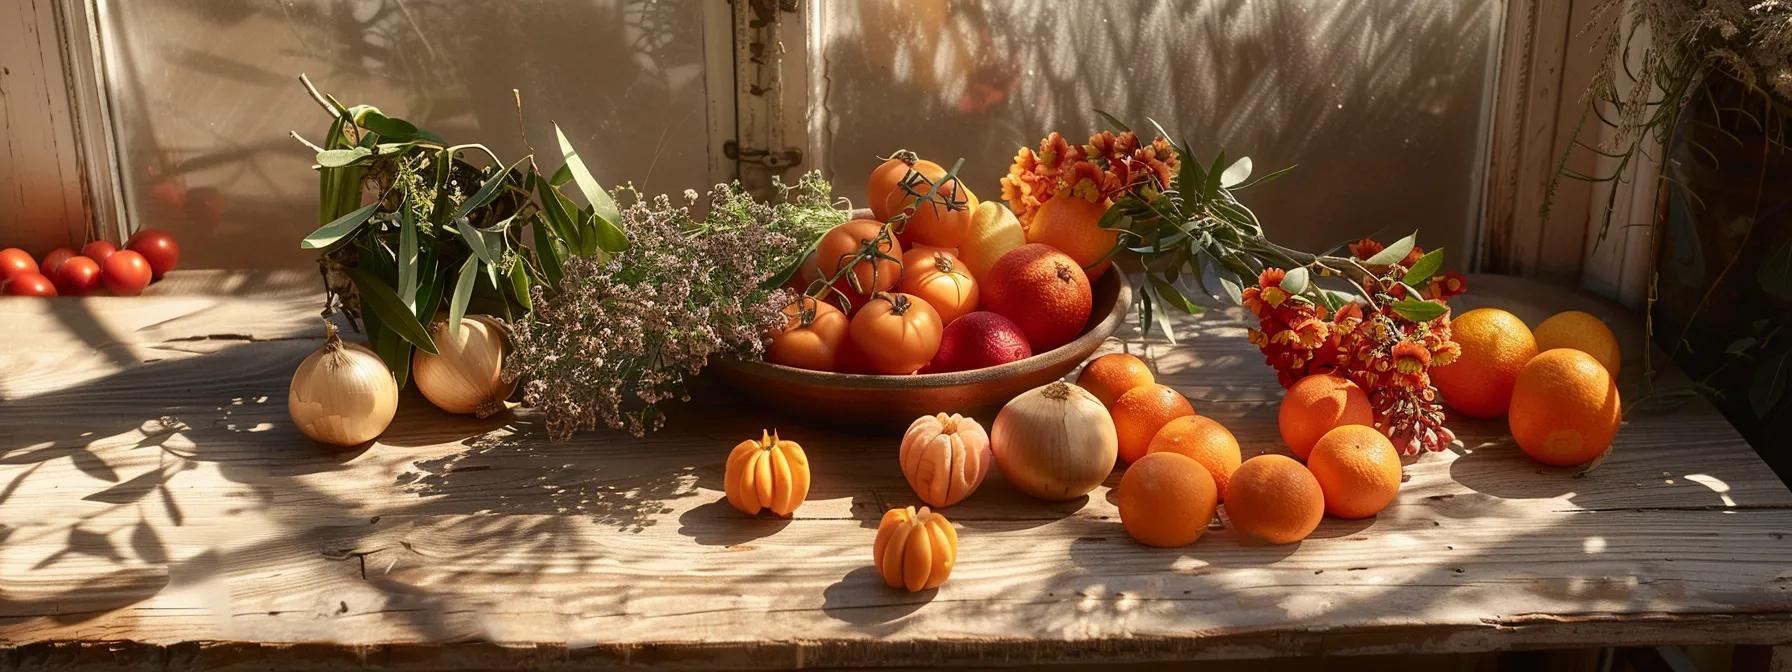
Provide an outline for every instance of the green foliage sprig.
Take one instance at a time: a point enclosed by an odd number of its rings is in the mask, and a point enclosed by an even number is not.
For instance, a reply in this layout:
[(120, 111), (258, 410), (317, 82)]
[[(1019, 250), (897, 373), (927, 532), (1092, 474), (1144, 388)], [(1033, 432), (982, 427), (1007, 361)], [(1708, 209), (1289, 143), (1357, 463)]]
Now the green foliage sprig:
[[(1391, 300), (1390, 308), (1407, 319), (1424, 323), (1443, 313), (1444, 306), (1422, 298), (1425, 294), (1416, 288), (1442, 269), (1442, 250), (1433, 250), (1409, 269), (1401, 264), (1416, 245), (1416, 234), (1401, 239), (1363, 261), (1333, 250), (1315, 254), (1285, 247), (1269, 240), (1257, 215), (1237, 197), (1237, 192), (1275, 180), (1295, 168), (1291, 166), (1252, 178), (1253, 164), (1249, 156), (1230, 161), (1223, 150), (1207, 164), (1153, 120), (1148, 120), (1179, 154), (1180, 164), (1172, 189), (1159, 189), (1150, 181), (1141, 182), (1115, 198), (1099, 225), (1122, 232), (1122, 243), (1115, 253), (1125, 250), (1141, 255), (1147, 281), (1135, 297), (1142, 333), (1154, 323), (1173, 341), (1174, 336), (1165, 306), (1195, 315), (1203, 311), (1178, 284), (1189, 277), (1203, 292), (1212, 295), (1205, 278), (1211, 269), (1225, 296), (1238, 304), (1244, 288), (1253, 284), (1266, 267), (1287, 269), (1281, 288), (1333, 311), (1352, 300), (1350, 294), (1322, 287), (1319, 277), (1341, 277), (1350, 280), (1351, 289), (1372, 308), (1381, 300)], [(1125, 124), (1104, 112), (1098, 113), (1119, 131), (1132, 132)]]
[[(543, 175), (533, 155), (507, 163), (482, 143), (449, 144), (438, 135), (367, 105), (347, 106), (320, 91), (301, 74), (305, 89), (332, 119), (322, 143), (314, 143), (293, 132), (292, 136), (315, 151), (320, 188), (320, 227), (300, 241), (301, 248), (321, 251), (319, 262), (327, 293), (326, 314), (338, 310), (363, 323), (371, 346), (405, 386), (413, 349), (436, 352), (427, 324), (445, 316), (452, 331), (469, 311), (517, 320), (532, 311), (531, 287), (558, 282), (569, 259), (579, 257), (607, 258), (629, 248), (615, 201), (597, 182), (557, 125), (554, 129), (562, 163), (552, 175)], [(566, 195), (566, 185), (571, 182), (587, 202), (581, 207)], [(524, 244), (527, 231), (534, 245)]]

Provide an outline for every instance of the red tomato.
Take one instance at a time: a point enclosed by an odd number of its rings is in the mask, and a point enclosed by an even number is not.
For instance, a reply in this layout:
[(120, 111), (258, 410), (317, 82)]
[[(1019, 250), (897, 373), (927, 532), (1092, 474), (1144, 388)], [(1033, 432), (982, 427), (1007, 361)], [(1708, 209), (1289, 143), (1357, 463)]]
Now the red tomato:
[(78, 296), (87, 294), (101, 283), (101, 270), (99, 264), (91, 259), (81, 256), (75, 256), (65, 262), (51, 275), (59, 295)]
[(56, 248), (44, 256), (40, 264), (39, 272), (54, 279), (55, 274), (59, 267), (69, 259), (77, 255), (71, 248)]
[(0, 251), (0, 281), (11, 280), (19, 275), (27, 273), (39, 273), (40, 269), (29, 253), (17, 248), (7, 248)]
[(55, 297), (58, 293), (50, 280), (41, 274), (34, 271), (17, 273), (7, 284), (5, 294), (12, 296)]
[(152, 273), (147, 262), (141, 254), (127, 249), (112, 253), (105, 261), (100, 263), (103, 270), (102, 280), (107, 289), (119, 296), (134, 296), (140, 294), (151, 281)]
[(134, 234), (127, 242), (126, 249), (137, 252), (143, 256), (151, 268), (154, 279), (159, 280), (169, 271), (176, 267), (179, 257), (179, 246), (168, 232), (156, 229), (143, 229)]
[(103, 266), (108, 258), (119, 249), (112, 242), (101, 240), (94, 240), (81, 247), (80, 256), (86, 256)]

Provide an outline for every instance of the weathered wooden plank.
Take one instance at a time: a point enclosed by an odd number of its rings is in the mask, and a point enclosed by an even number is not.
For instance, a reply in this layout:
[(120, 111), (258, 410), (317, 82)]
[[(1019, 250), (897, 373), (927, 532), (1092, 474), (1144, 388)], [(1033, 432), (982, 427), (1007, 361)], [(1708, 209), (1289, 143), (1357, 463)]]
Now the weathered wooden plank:
[[(288, 371), (318, 343), (305, 319), (266, 318), (275, 302), (312, 313), (316, 290), (293, 285), (293, 295), (214, 292), (215, 305), (170, 321), (152, 319), (158, 301), (173, 316), (189, 309), (184, 297), (142, 299), (105, 315), (131, 353), (154, 349), (161, 357), (115, 363), (107, 352), (64, 343), (62, 361), (0, 350), (0, 389), (19, 390), (0, 405), (0, 643), (0, 668), (123, 656), (136, 666), (378, 665), (405, 668), (662, 662), (690, 666), (934, 665), (1471, 651), (1604, 644), (1792, 643), (1792, 495), (1708, 405), (1696, 401), (1670, 413), (1632, 415), (1611, 458), (1588, 476), (1535, 466), (1504, 439), (1501, 423), (1457, 423), (1465, 448), (1413, 460), (1400, 500), (1372, 521), (1327, 521), (1311, 540), (1282, 548), (1252, 543), (1219, 526), (1187, 549), (1145, 549), (1126, 538), (1104, 487), (1081, 503), (1030, 502), (996, 477), (948, 515), (959, 525), (964, 550), (952, 580), (932, 594), (889, 592), (868, 569), (872, 527), (884, 508), (916, 503), (894, 465), (894, 439), (804, 428), (765, 415), (726, 390), (702, 384), (668, 430), (641, 439), (593, 433), (560, 445), (539, 440), (530, 412), (481, 421), (444, 415), (408, 394), (393, 429), (364, 450), (328, 451), (308, 442), (288, 425), (282, 400)], [(1236, 432), (1248, 453), (1282, 451), (1274, 424), (1277, 389), (1232, 315), (1190, 324), (1183, 343), (1112, 342), (1150, 357), (1162, 377)], [(808, 446), (817, 479), (811, 498), (793, 521), (745, 518), (720, 502), (721, 457), (732, 443), (770, 423)], [(1583, 295), (1520, 281), (1475, 277), (1476, 301), (1503, 304), (1533, 322), (1560, 306), (1614, 310)], [(0, 301), (0, 315), (41, 309), (23, 302)], [(245, 329), (249, 339), (192, 338)]]

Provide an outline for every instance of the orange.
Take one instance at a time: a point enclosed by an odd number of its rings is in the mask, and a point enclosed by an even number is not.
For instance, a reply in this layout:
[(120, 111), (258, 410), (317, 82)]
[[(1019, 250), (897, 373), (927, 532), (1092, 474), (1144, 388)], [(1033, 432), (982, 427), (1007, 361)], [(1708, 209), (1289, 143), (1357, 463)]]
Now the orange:
[(1325, 434), (1314, 447), (1307, 465), (1322, 489), (1326, 513), (1337, 517), (1351, 519), (1373, 516), (1386, 507), (1396, 497), (1401, 483), (1402, 471), (1399, 455), (1387, 437), (1374, 428), (1358, 425), (1348, 425), (1335, 428)]
[(1520, 372), (1513, 390), (1508, 423), (1512, 434), (1521, 449), (1537, 461), (1556, 466), (1578, 465), (1590, 461), (1606, 451), (1617, 433), (1621, 419), (1621, 403), (1619, 393), (1609, 372), (1591, 355), (1574, 349), (1558, 348), (1537, 355)]
[(1205, 532), (1215, 513), (1217, 505), (1217, 489), (1209, 472), (1193, 459), (1177, 453), (1160, 453), (1146, 456), (1126, 470), (1115, 493), (1117, 506), (1123, 527), (1136, 540), (1149, 546), (1174, 547), (1193, 543)]
[(1076, 379), (1076, 384), (1094, 394), (1104, 406), (1111, 407), (1122, 394), (1136, 387), (1155, 383), (1153, 373), (1146, 363), (1134, 355), (1123, 353), (1110, 353), (1090, 361)]
[(1242, 534), (1277, 544), (1293, 543), (1304, 539), (1317, 528), (1325, 512), (1324, 496), (1320, 485), (1308, 469), (1292, 458), (1276, 454), (1258, 455), (1244, 462), (1234, 472), (1228, 488), (1228, 497), (1225, 508), (1233, 528)]
[(1621, 352), (1616, 337), (1608, 326), (1596, 317), (1583, 311), (1564, 311), (1548, 318), (1538, 325), (1534, 332), (1539, 352), (1557, 348), (1572, 348), (1592, 355), (1614, 378), (1618, 375), (1621, 362)]
[(1500, 417), (1506, 413), (1511, 400), (1513, 387), (1520, 369), (1538, 352), (1536, 339), (1524, 322), (1509, 312), (1493, 308), (1479, 308), (1453, 318), (1450, 323), (1453, 340), (1460, 345), (1461, 351), (1455, 362), (1430, 370), (1431, 380), (1441, 394), (1445, 405), (1471, 417), (1484, 419)]
[(1364, 391), (1353, 382), (1344, 377), (1327, 374), (1314, 374), (1301, 379), (1287, 390), (1280, 406), (1278, 422), (1282, 438), (1296, 456), (1305, 461), (1316, 442), (1329, 431), (1337, 427), (1349, 425), (1373, 425), (1374, 410)]
[(1171, 419), (1195, 414), (1195, 410), (1187, 399), (1174, 389), (1162, 384), (1153, 383), (1136, 387), (1121, 395), (1109, 409), (1114, 421), (1118, 442), (1118, 456), (1129, 465), (1144, 456), (1151, 441)]
[(1152, 454), (1163, 452), (1178, 453), (1192, 458), (1206, 468), (1214, 480), (1219, 500), (1224, 501), (1230, 478), (1241, 462), (1241, 449), (1235, 436), (1219, 422), (1202, 415), (1190, 415), (1171, 419), (1156, 435), (1147, 446), (1147, 459)]
[(1100, 228), (1099, 223), (1108, 206), (1065, 194), (1048, 199), (1036, 210), (1026, 228), (1027, 242), (1049, 245), (1067, 254), (1085, 269), (1091, 280), (1098, 279), (1109, 267), (1108, 255), (1118, 244), (1118, 231)]
[(1049, 246), (1027, 243), (1003, 255), (984, 277), (976, 278), (980, 290), (979, 306), (1014, 321), (1026, 336), (1033, 351), (1043, 353), (1070, 342), (1082, 333), (1092, 311), (1092, 293), (1088, 277), (1072, 258)]

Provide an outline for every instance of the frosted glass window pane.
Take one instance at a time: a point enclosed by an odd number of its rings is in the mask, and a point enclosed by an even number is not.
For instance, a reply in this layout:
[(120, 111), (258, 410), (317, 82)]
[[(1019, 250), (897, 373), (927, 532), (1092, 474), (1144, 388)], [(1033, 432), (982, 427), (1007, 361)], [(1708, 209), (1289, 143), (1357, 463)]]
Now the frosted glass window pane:
[(316, 223), (316, 181), (307, 150), (286, 135), (292, 129), (319, 139), (329, 120), (306, 96), (295, 77), (302, 72), (347, 104), (369, 103), (443, 134), (451, 142), (484, 142), (509, 160), (524, 156), (511, 89), (522, 89), (530, 141), (544, 154), (556, 154), (550, 120), (559, 121), (601, 181), (610, 184), (631, 180), (644, 189), (677, 192), (709, 183), (700, 0), (104, 0), (108, 62), (128, 200), (139, 224), (172, 230), (183, 244), (183, 265), (191, 267), (308, 266), (316, 255), (298, 250), (297, 243)]
[(845, 194), (862, 202), (864, 177), (882, 154), (905, 147), (947, 165), (962, 156), (973, 192), (999, 199), (998, 183), (1018, 147), (1056, 129), (1078, 142), (1105, 126), (1091, 110), (1099, 107), (1144, 129), (1152, 116), (1209, 160), (1218, 148), (1251, 156), (1260, 172), (1298, 162), (1295, 173), (1245, 195), (1277, 241), (1312, 250), (1371, 233), (1390, 239), (1420, 228), (1422, 243), (1450, 247), (1453, 266), (1466, 259), (1478, 209), (1493, 69), (1505, 3), (1476, 0), (1283, 0), (1176, 2), (1120, 2), (1109, 0), (866, 0), (819, 3), (819, 81), (825, 158)]

